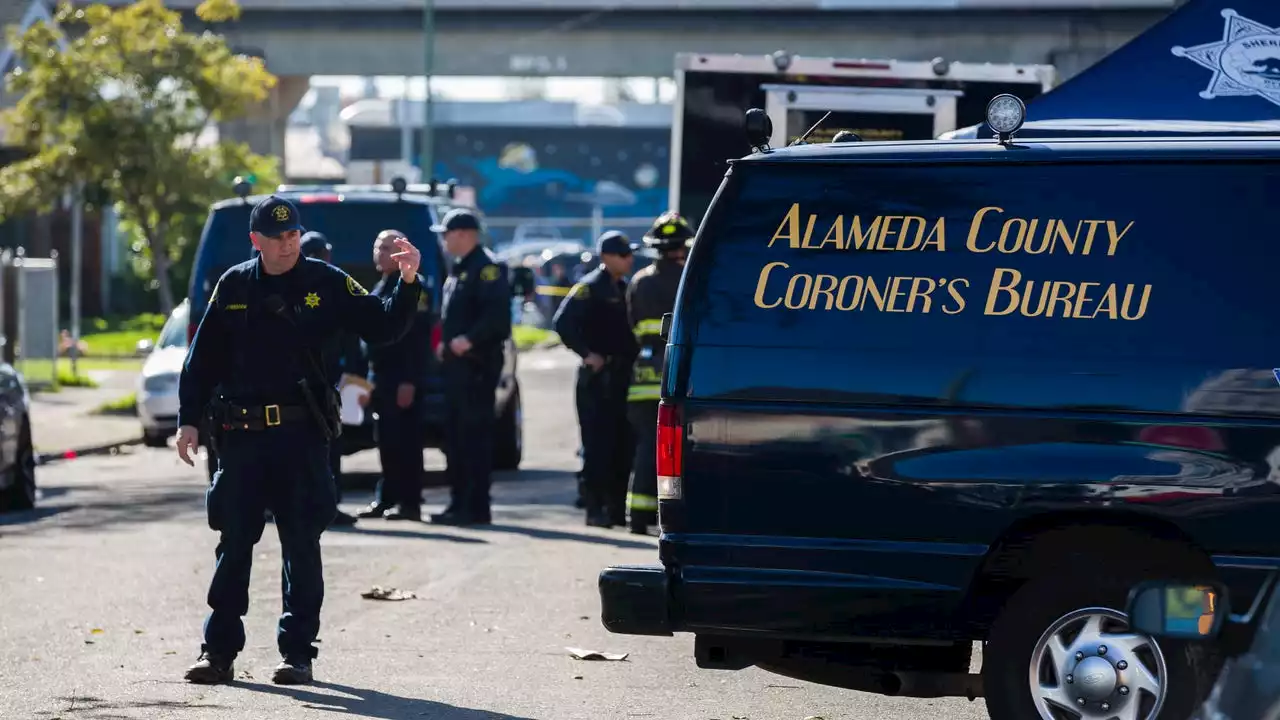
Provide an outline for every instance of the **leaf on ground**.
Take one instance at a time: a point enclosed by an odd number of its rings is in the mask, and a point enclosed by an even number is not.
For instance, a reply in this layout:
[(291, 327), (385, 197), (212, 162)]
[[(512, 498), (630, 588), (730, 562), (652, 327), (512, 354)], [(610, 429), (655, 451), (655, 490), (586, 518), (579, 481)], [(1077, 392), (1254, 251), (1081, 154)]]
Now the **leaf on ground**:
[(609, 661), (623, 661), (628, 657), (629, 653), (609, 653), (578, 648), (570, 647), (565, 648), (575, 659), (596, 661), (600, 660)]
[(362, 593), (361, 597), (366, 599), (388, 601), (400, 601), (417, 598), (415, 593), (408, 591), (404, 591), (394, 588), (385, 588), (381, 586), (374, 586), (369, 590)]

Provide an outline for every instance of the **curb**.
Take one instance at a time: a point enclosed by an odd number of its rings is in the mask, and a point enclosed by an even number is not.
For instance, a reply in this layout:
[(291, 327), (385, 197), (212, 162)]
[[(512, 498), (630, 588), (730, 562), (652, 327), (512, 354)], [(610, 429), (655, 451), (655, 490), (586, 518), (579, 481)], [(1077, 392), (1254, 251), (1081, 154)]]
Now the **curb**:
[(88, 447), (71, 449), (55, 452), (36, 453), (36, 466), (42, 466), (56, 462), (76, 459), (83, 456), (110, 455), (125, 447), (140, 445), (143, 443), (143, 438), (136, 438)]

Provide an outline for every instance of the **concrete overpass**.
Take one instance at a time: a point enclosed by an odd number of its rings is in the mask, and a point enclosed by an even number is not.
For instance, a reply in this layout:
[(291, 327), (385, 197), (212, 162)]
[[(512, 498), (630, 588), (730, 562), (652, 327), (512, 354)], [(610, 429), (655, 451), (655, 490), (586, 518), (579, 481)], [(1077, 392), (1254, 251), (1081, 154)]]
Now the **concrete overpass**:
[[(929, 59), (936, 57), (973, 62), (1052, 63), (1065, 78), (1093, 63), (1167, 14), (1181, 0), (626, 0), (434, 0), (435, 54), (433, 74), (444, 76), (571, 76), (646, 77), (671, 76), (677, 52), (765, 54), (782, 48), (800, 55), (868, 58)], [(269, 69), (282, 79), (276, 97), (254, 117), (225, 129), (265, 152), (282, 150), (284, 119), (303, 96), (310, 75), (423, 75), (423, 0), (240, 0), (244, 12), (238, 22), (217, 27), (237, 49), (263, 56)], [(188, 27), (202, 27), (191, 10), (200, 0), (169, 0), (168, 6), (188, 10)], [(107, 0), (108, 4), (127, 4), (128, 0)]]

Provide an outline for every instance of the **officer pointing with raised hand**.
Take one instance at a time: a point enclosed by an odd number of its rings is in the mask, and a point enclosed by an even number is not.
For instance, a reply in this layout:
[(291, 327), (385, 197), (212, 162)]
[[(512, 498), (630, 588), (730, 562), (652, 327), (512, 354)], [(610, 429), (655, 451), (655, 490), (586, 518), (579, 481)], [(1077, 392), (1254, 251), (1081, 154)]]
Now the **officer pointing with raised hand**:
[(323, 594), (320, 536), (336, 514), (336, 500), (329, 462), (329, 445), (340, 431), (337, 394), (330, 380), (337, 361), (339, 336), (342, 331), (358, 333), (371, 343), (393, 341), (404, 335), (413, 321), (420, 291), (417, 273), (421, 255), (408, 241), (399, 240), (396, 257), (401, 277), (395, 293), (386, 302), (370, 295), (352, 278), (330, 264), (300, 256), (301, 222), (296, 206), (274, 195), (255, 205), (250, 216), (250, 238), (259, 255), (228, 270), (218, 281), (189, 349), (181, 376), (177, 452), (191, 466), (200, 418), (209, 412), (220, 464), (206, 495), (209, 526), (220, 534), (200, 658), (186, 673), (187, 681), (209, 684), (231, 681), (235, 658), (246, 642), (242, 617), (247, 611), (253, 547), (263, 534), (265, 510), (273, 512), (283, 554), (283, 612), (278, 622), (277, 645), (284, 661), (274, 669), (273, 681), (282, 684), (310, 683)]
[(443, 289), (441, 318), (442, 338), (438, 352), (442, 361), (446, 400), (445, 447), (451, 490), (450, 504), (444, 512), (431, 516), (431, 522), (455, 526), (491, 523), (490, 482), (495, 424), (496, 389), (503, 364), (503, 347), (511, 332), (510, 286), (507, 269), (480, 242), (481, 227), (478, 216), (463, 207), (450, 210), (432, 230), (442, 234), (446, 252), (456, 260)]
[(629, 415), (637, 436), (637, 445), (633, 473), (627, 499), (630, 531), (636, 534), (645, 534), (657, 520), (656, 432), (661, 378), (665, 353), (665, 342), (661, 337), (661, 323), (663, 315), (674, 311), (676, 297), (687, 254), (695, 234), (687, 221), (675, 212), (668, 212), (657, 218), (643, 238), (644, 244), (659, 251), (659, 259), (636, 274), (628, 291), (628, 307), (630, 322), (640, 347), (628, 395)]
[(566, 346), (582, 358), (575, 392), (584, 456), (583, 474), (584, 480), (583, 494), (587, 525), (598, 527), (626, 525), (626, 496), (635, 443), (627, 414), (627, 394), (638, 346), (628, 321), (626, 300), (627, 284), (625, 278), (633, 264), (633, 245), (624, 233), (610, 230), (602, 235), (598, 244), (600, 267), (584, 275), (561, 304), (554, 318), (555, 329)]
[[(377, 413), (378, 450), (382, 472), (373, 503), (360, 513), (361, 517), (394, 520), (420, 521), (422, 484), (424, 469), (422, 446), (424, 434), (422, 400), (430, 351), (429, 297), (425, 290), (419, 298), (418, 316), (409, 332), (397, 342), (369, 348), (369, 357), (373, 382), (372, 403)], [(373, 295), (382, 298), (392, 297), (396, 286), (395, 242), (406, 237), (401, 231), (388, 229), (379, 233), (374, 242), (373, 250), (374, 264), (383, 275), (372, 291)]]

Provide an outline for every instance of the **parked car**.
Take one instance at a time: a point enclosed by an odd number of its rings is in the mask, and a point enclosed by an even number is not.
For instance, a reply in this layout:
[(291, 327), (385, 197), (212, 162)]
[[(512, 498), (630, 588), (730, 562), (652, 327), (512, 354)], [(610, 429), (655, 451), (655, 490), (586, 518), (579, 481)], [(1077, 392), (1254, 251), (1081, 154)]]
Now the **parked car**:
[(169, 437), (176, 432), (178, 412), (178, 379), (186, 356), (188, 345), (187, 329), (190, 315), (190, 301), (184, 300), (173, 311), (163, 326), (158, 340), (146, 359), (138, 378), (136, 396), (137, 411), (142, 427), (144, 443), (151, 447), (164, 447)]
[(14, 367), (6, 363), (0, 363), (0, 511), (20, 511), (34, 508), (37, 500), (36, 463), (30, 420), (30, 396), (24, 380)]
[(1217, 583), (1202, 584), (1179, 581), (1154, 581), (1134, 587), (1127, 612), (1135, 630), (1165, 642), (1214, 647), (1226, 661), (1217, 682), (1204, 703), (1190, 720), (1275, 720), (1280, 717), (1280, 600), (1276, 593), (1276, 572), (1272, 572), (1252, 598), (1240, 598), (1240, 611), (1237, 615), (1229, 588)]

